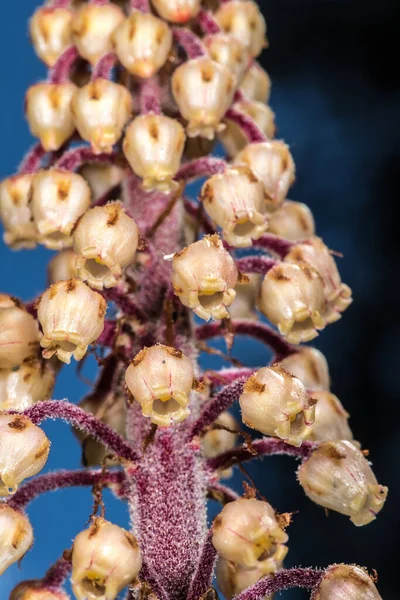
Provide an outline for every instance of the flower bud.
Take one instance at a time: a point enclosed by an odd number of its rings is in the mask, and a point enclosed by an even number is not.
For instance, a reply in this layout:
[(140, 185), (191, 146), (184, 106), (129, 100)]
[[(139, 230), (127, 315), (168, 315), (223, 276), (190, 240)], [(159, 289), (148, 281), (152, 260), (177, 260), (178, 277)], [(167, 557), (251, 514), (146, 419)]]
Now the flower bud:
[(189, 404), (190, 394), (194, 381), (194, 370), (191, 360), (174, 348), (159, 344), (148, 348), (144, 348), (134, 358), (126, 371), (125, 380), (130, 393), (141, 406), (143, 415), (150, 418), (152, 423), (164, 427), (180, 422), (187, 418), (190, 413)]
[(236, 294), (234, 288), (238, 281), (239, 274), (233, 258), (224, 248), (220, 239), (217, 235), (206, 236), (199, 241), (192, 244), (174, 255), (172, 266), (173, 270), (172, 280), (174, 291), (184, 305), (190, 308), (201, 318), (207, 321), (211, 318), (216, 319), (228, 318), (229, 314), (226, 307), (232, 304)]
[(75, 223), (86, 211), (90, 205), (91, 198), (90, 189), (84, 178), (73, 172), (54, 169), (41, 171), (35, 175), (32, 186), (31, 208), (38, 231), (40, 242), (50, 249), (57, 250), (71, 246), (73, 241), (70, 235)]
[(323, 390), (317, 391), (313, 390), (309, 392), (313, 400), (317, 401), (315, 415), (315, 422), (312, 428), (310, 439), (315, 441), (346, 440), (353, 441), (353, 435), (348, 423), (349, 415), (345, 410), (338, 398), (333, 394), (328, 391)]
[(264, 185), (265, 192), (267, 199), (267, 205), (270, 211), (274, 211), (282, 204), (286, 197), (290, 186), (294, 183), (295, 177), (295, 167), (293, 159), (288, 147), (282, 140), (272, 140), (272, 141), (250, 144), (241, 152), (236, 156), (235, 163), (242, 163), (247, 164), (254, 174)]
[(230, 308), (229, 312), (231, 319), (244, 319), (255, 320), (257, 319), (256, 306), (256, 302), (261, 283), (261, 276), (258, 274), (248, 274), (249, 282), (245, 285), (237, 287), (236, 296)]
[(127, 70), (131, 74), (141, 78), (147, 78), (151, 77), (157, 73), (167, 60), (171, 50), (172, 44), (172, 33), (167, 24), (150, 13), (143, 13), (137, 10), (133, 10), (130, 16), (122, 22), (113, 34), (113, 42), (116, 53), (121, 63)]
[(60, 589), (58, 589), (53, 586), (47, 586), (42, 580), (27, 580), (20, 583), (12, 590), (10, 595), (9, 600), (70, 600), (70, 597)]
[(22, 481), (27, 478), (37, 474), (46, 464), (50, 448), (50, 442), (42, 430), (31, 422), (29, 418), (21, 414), (14, 414), (0, 413), (0, 496), (7, 496), (15, 492)]
[(122, 589), (134, 581), (139, 573), (142, 563), (140, 552), (136, 538), (132, 534), (98, 516), (92, 523), (90, 527), (77, 535), (73, 543), (72, 556), (72, 573), (71, 580), (73, 592), (77, 600), (114, 600)]
[[(227, 600), (231, 600), (235, 596), (239, 594), (247, 588), (258, 582), (265, 574), (261, 567), (249, 570), (241, 567), (235, 563), (219, 558), (216, 567), (216, 578), (218, 586)], [(273, 596), (264, 596), (263, 600), (272, 600)]]
[(82, 57), (94, 65), (106, 54), (112, 51), (111, 36), (113, 32), (123, 21), (125, 17), (123, 11), (117, 6), (113, 4), (96, 5), (92, 4), (84, 4), (75, 15), (72, 23), (73, 41), (81, 57)]
[(240, 41), (243, 45), (250, 53), (252, 57), (258, 56), (263, 48), (267, 47), (266, 32), (266, 23), (256, 3), (250, 0), (232, 0), (221, 5), (214, 15), (215, 19), (225, 33), (228, 33)]
[(36, 355), (39, 345), (39, 332), (37, 323), (33, 317), (28, 313), (20, 302), (15, 298), (4, 294), (0, 294), (0, 369), (10, 369), (20, 365), (27, 359)]
[(247, 99), (266, 104), (269, 101), (271, 89), (271, 81), (269, 76), (259, 64), (254, 62), (247, 71), (239, 88), (246, 97)]
[(246, 569), (259, 569), (265, 574), (275, 572), (279, 567), (288, 550), (284, 544), (288, 541), (288, 536), (280, 527), (273, 509), (268, 503), (254, 498), (250, 499), (240, 499), (226, 504), (214, 521), (212, 543), (222, 559), (234, 562), (239, 566)]
[[(275, 115), (271, 108), (264, 103), (246, 100), (235, 103), (234, 108), (252, 119), (264, 135), (268, 138), (273, 138), (276, 132), (275, 119)], [(225, 119), (226, 127), (219, 135), (221, 141), (229, 156), (233, 158), (248, 145), (248, 139), (241, 127), (231, 120)]]
[(238, 247), (244, 247), (251, 246), (253, 239), (258, 239), (266, 231), (268, 224), (265, 214), (265, 206), (263, 185), (253, 174), (249, 167), (240, 166), (228, 168), (224, 173), (215, 175), (206, 181), (202, 189), (200, 198), (207, 213), (221, 228), (225, 240), (231, 245)]
[(48, 286), (59, 281), (65, 280), (77, 277), (77, 273), (76, 262), (77, 256), (72, 249), (66, 249), (57, 254), (49, 261), (47, 269), (47, 276)]
[(74, 250), (77, 255), (76, 266), (79, 278), (87, 282), (92, 287), (99, 290), (116, 286), (123, 273), (124, 269), (134, 261), (139, 241), (139, 233), (135, 221), (125, 213), (124, 208), (121, 202), (111, 202), (103, 206), (94, 207), (86, 212), (79, 221), (73, 233), (73, 240)]
[(34, 248), (36, 245), (37, 233), (29, 204), (31, 196), (31, 187), (34, 174), (20, 174), (8, 178), (2, 181), (0, 185), (0, 215), (5, 231), (3, 238), (5, 243), (14, 249), (27, 248)]
[[(235, 446), (237, 439), (237, 433), (232, 433), (224, 429), (210, 429), (205, 435), (202, 440), (204, 454), (207, 458), (211, 458), (231, 449)], [(233, 431), (238, 431), (238, 424), (234, 417), (228, 412), (224, 412), (216, 419), (215, 424), (224, 427)]]
[(200, 9), (201, 0), (152, 0), (152, 3), (159, 15), (164, 19), (171, 22), (183, 24), (195, 17), (196, 17)]
[(375, 519), (378, 512), (382, 509), (389, 489), (378, 484), (374, 474), (364, 454), (350, 441), (326, 441), (319, 444), (308, 459), (303, 462), (298, 471), (298, 479), (306, 494), (312, 501), (324, 507), (348, 516), (353, 523), (358, 526), (366, 525)]
[(259, 302), (259, 308), (273, 324), (277, 326), (281, 334), (285, 336), (289, 342), (296, 344), (313, 340), (318, 334), (317, 330), (325, 328), (325, 321), (323, 317), (325, 306), (323, 283), (318, 273), (306, 263), (293, 264), (289, 269), (287, 263), (280, 263), (267, 272), (262, 284)]
[(246, 381), (243, 392), (239, 400), (242, 413), (242, 420), (248, 426), (259, 431), (264, 434), (278, 437), (295, 446), (300, 446), (303, 441), (311, 435), (311, 427), (315, 419), (315, 401), (309, 397), (306, 390), (301, 381), (280, 366), (261, 368)]
[(200, 136), (212, 140), (216, 133), (225, 128), (220, 122), (232, 102), (234, 93), (234, 78), (228, 68), (213, 61), (207, 57), (202, 57), (195, 59), (189, 60), (177, 68), (172, 77), (172, 92), (181, 114), (188, 121), (187, 132), (189, 137)]
[(87, 351), (88, 345), (94, 342), (102, 332), (104, 327), (104, 318), (106, 310), (106, 303), (100, 295), (84, 283), (76, 279), (71, 279), (67, 281), (61, 281), (50, 286), (41, 297), (37, 307), (38, 317), (44, 333), (41, 344), (44, 349), (42, 353), (45, 359), (56, 354), (59, 360), (69, 364), (72, 356), (77, 360), (81, 360)]
[(311, 211), (308, 206), (302, 203), (287, 200), (270, 216), (268, 227), (269, 232), (291, 241), (295, 242), (304, 240), (314, 235), (315, 231), (315, 222)]
[(372, 579), (364, 569), (355, 565), (336, 564), (329, 567), (326, 570), (319, 584), (312, 594), (311, 600), (382, 600), (382, 599)]
[(240, 83), (245, 73), (250, 61), (250, 55), (241, 42), (233, 36), (220, 33), (221, 34), (208, 35), (202, 40), (208, 52), (210, 58), (214, 61), (228, 68), (235, 78), (236, 83)]
[(73, 117), (71, 110), (71, 102), (74, 94), (77, 88), (73, 83), (69, 82), (63, 83), (41, 83), (31, 86), (28, 90), (26, 96), (26, 116), (32, 135), (38, 137), (42, 146), (46, 152), (58, 150), (72, 135), (75, 129)]
[(121, 183), (125, 174), (123, 168), (116, 165), (86, 163), (79, 171), (80, 175), (87, 181), (91, 190), (93, 202), (95, 202), (107, 192)]
[(72, 26), (73, 12), (65, 8), (60, 8), (42, 7), (36, 10), (30, 21), (30, 33), (33, 45), (37, 54), (45, 63), (49, 67), (53, 67), (58, 59), (72, 42)]
[(304, 346), (299, 348), (295, 353), (288, 356), (281, 361), (282, 366), (300, 380), (307, 390), (319, 391), (320, 390), (329, 390), (330, 386), (330, 381), (328, 364), (324, 355), (316, 348)]
[(185, 142), (185, 133), (183, 127), (177, 120), (161, 115), (146, 114), (135, 118), (127, 128), (123, 144), (123, 151), (131, 166), (134, 173), (143, 179), (143, 188), (147, 190), (158, 189), (164, 192), (170, 192), (178, 187), (178, 183), (172, 180), (180, 167), (182, 154)]
[(320, 238), (314, 237), (301, 244), (296, 245), (285, 258), (285, 262), (296, 263), (299, 261), (305, 261), (313, 267), (318, 272), (322, 279), (324, 287), (324, 291), (326, 302), (326, 310), (324, 316), (327, 323), (331, 323), (336, 321), (340, 318), (340, 314), (352, 303), (351, 290), (347, 285), (342, 283), (340, 277), (335, 261), (332, 256), (330, 251)]
[(37, 402), (50, 399), (55, 381), (55, 374), (53, 369), (49, 362), (38, 359), (25, 362), (19, 367), (15, 369), (0, 369), (0, 410), (14, 410), (21, 411), (28, 408)]
[(83, 139), (91, 143), (93, 151), (97, 153), (105, 152), (111, 154), (113, 145), (121, 138), (123, 128), (130, 117), (133, 109), (133, 103), (129, 91), (123, 86), (103, 78), (99, 77), (76, 91), (72, 100), (72, 107), (76, 128)]
[(3, 503), (0, 503), (0, 576), (4, 573), (8, 567), (17, 562), (20, 561), (33, 544), (33, 531), (30, 523), (26, 515), (20, 511), (12, 508)]

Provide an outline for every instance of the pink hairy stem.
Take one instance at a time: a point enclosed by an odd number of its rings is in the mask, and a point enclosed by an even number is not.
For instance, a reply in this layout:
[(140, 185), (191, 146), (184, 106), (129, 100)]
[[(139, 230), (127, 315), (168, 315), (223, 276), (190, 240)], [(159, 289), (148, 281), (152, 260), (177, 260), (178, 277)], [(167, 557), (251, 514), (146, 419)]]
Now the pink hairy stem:
[(65, 558), (60, 558), (49, 568), (42, 580), (43, 586), (52, 589), (57, 590), (64, 583), (65, 579), (69, 576), (71, 569), (71, 562), (64, 559)]
[(69, 46), (58, 59), (54, 66), (49, 70), (48, 77), (48, 83), (59, 84), (67, 82), (73, 65), (79, 57), (78, 51), (75, 46)]
[(7, 502), (11, 507), (19, 509), (23, 509), (31, 502), (40, 495), (47, 492), (56, 491), (64, 488), (84, 486), (92, 486), (101, 480), (105, 485), (122, 483), (125, 478), (123, 471), (105, 471), (103, 474), (101, 470), (85, 470), (81, 469), (76, 471), (61, 471), (39, 475), (21, 486), (17, 491)]
[(235, 381), (244, 377), (248, 378), (254, 373), (254, 369), (248, 368), (233, 368), (229, 369), (224, 369), (217, 371), (207, 371), (204, 373), (203, 380), (209, 384), (217, 386), (226, 385), (235, 382)]
[(213, 157), (202, 157), (185, 163), (179, 170), (175, 177), (177, 181), (183, 180), (188, 181), (203, 177), (209, 177), (215, 174), (224, 173), (228, 166), (228, 165), (224, 160)]
[(234, 108), (230, 108), (226, 113), (224, 118), (232, 121), (241, 128), (243, 132), (248, 139), (249, 143), (256, 143), (263, 142), (267, 140), (266, 136), (265, 136), (256, 124), (251, 117), (249, 117), (242, 112)]
[(193, 59), (198, 58), (207, 54), (207, 53), (199, 37), (192, 32), (187, 29), (183, 29), (174, 27), (172, 30), (174, 38), (179, 45), (183, 48), (189, 59)]
[(316, 587), (320, 582), (325, 571), (308, 568), (294, 568), (292, 569), (283, 569), (279, 571), (272, 577), (263, 578), (255, 584), (236, 596), (234, 600), (260, 600), (271, 594), (291, 588), (302, 588), (310, 590)]
[(276, 255), (281, 259), (284, 259), (285, 257), (296, 244), (273, 234), (265, 234), (258, 239), (253, 241), (253, 247), (260, 248), (264, 249)]
[(198, 600), (207, 590), (209, 586), (208, 582), (212, 580), (214, 570), (217, 558), (217, 553), (212, 542), (212, 533), (210, 529), (204, 542), (197, 568), (192, 579), (187, 596), (187, 600)]
[(95, 154), (89, 146), (80, 146), (71, 150), (70, 150), (63, 155), (54, 166), (59, 169), (64, 169), (70, 171), (75, 171), (84, 163), (89, 162), (99, 164), (120, 165), (121, 156), (120, 153), (115, 152), (110, 154), (105, 153)]
[(92, 73), (91, 80), (93, 81), (98, 78), (111, 79), (111, 72), (115, 65), (117, 61), (117, 57), (112, 53), (108, 53), (100, 59), (94, 67)]
[(239, 494), (238, 494), (233, 490), (228, 487), (223, 485), (218, 482), (214, 482), (208, 486), (208, 492), (209, 496), (215, 500), (219, 500), (223, 504), (234, 501), (240, 498)]
[(236, 260), (236, 264), (240, 272), (249, 273), (253, 273), (265, 275), (268, 271), (279, 263), (273, 259), (261, 256), (250, 256)]
[(150, 7), (149, 0), (131, 0), (130, 3), (131, 8), (145, 13), (150, 12)]
[(42, 160), (46, 154), (46, 152), (40, 143), (36, 143), (27, 153), (19, 167), (18, 172), (24, 174), (32, 173), (38, 170), (40, 167)]
[(141, 83), (139, 100), (140, 110), (141, 114), (161, 114), (161, 92), (159, 84), (156, 77), (151, 77), (153, 78), (146, 79)]
[(205, 34), (218, 34), (221, 30), (219, 25), (216, 21), (211, 11), (201, 10), (197, 18), (198, 23)]

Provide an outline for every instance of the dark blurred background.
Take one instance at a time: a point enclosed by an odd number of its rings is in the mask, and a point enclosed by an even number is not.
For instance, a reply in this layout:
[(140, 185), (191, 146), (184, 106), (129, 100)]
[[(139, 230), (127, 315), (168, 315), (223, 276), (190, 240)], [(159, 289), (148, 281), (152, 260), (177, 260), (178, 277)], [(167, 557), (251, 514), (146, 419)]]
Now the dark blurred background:
[[(400, 450), (398, 434), (399, 368), (398, 270), (399, 252), (396, 222), (398, 169), (400, 159), (399, 112), (400, 92), (397, 54), (399, 22), (398, 0), (364, 1), (350, 0), (260, 0), (267, 21), (270, 46), (261, 59), (273, 82), (271, 105), (276, 113), (279, 135), (289, 143), (297, 166), (297, 179), (290, 198), (309, 204), (316, 218), (318, 232), (332, 249), (342, 252), (345, 258), (338, 260), (343, 280), (353, 288), (354, 302), (340, 321), (323, 332), (315, 344), (328, 356), (334, 391), (351, 415), (351, 425), (356, 438), (368, 448), (379, 482), (390, 487), (388, 502), (375, 523), (356, 529), (347, 518), (331, 513), (327, 519), (323, 510), (306, 499), (294, 475), (295, 463), (289, 458), (272, 458), (248, 468), (262, 492), (279, 511), (298, 511), (290, 528), (290, 549), (286, 565), (323, 566), (333, 562), (357, 563), (378, 571), (380, 592), (385, 600), (400, 598), (398, 578), (398, 549), (400, 542), (397, 509), (400, 499), (397, 454)], [(44, 68), (32, 52), (27, 34), (27, 22), (38, 2), (34, 0), (2, 4), (0, 124), (2, 151), (0, 178), (13, 173), (25, 150), (33, 143), (23, 118), (23, 97), (27, 86), (45, 76)], [(0, 597), (6, 599), (15, 582), (22, 578), (40, 577), (85, 524), (92, 505), (89, 490), (72, 490), (46, 496), (32, 504), (29, 514), (36, 533), (35, 547), (22, 562), (22, 575), (15, 565), (0, 579)], [(29, 300), (45, 287), (45, 266), (51, 254), (43, 249), (13, 253), (0, 245), (2, 290)], [(60, 424), (46, 424), (45, 428), (53, 443), (47, 469), (78, 467), (81, 451), (66, 425)], [(76, 402), (88, 389), (73, 377), (75, 366), (62, 370), (54, 398), (68, 397)], [(259, 364), (267, 357), (260, 345), (235, 345), (247, 363)], [(127, 512), (108, 495), (109, 519), (127, 525)], [(290, 600), (307, 598), (309, 594), (293, 590), (282, 595)], [(95, 362), (89, 362), (85, 374), (92, 376)], [(241, 478), (235, 474), (234, 485), (241, 490)]]

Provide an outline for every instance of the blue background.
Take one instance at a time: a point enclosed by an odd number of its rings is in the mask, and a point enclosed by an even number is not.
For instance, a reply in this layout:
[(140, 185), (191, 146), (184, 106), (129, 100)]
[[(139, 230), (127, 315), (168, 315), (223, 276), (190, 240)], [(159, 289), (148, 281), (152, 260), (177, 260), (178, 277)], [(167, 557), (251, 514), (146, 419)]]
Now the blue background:
[[(396, 2), (387, 0), (376, 3), (354, 0), (270, 0), (262, 6), (267, 18), (271, 46), (262, 59), (273, 80), (272, 106), (277, 115), (279, 135), (290, 144), (297, 166), (297, 180), (290, 198), (309, 204), (316, 218), (319, 233), (330, 247), (345, 254), (339, 265), (344, 280), (353, 288), (355, 301), (342, 320), (322, 333), (316, 345), (326, 353), (330, 364), (334, 391), (352, 416), (351, 423), (355, 436), (369, 449), (379, 481), (392, 489), (386, 507), (373, 524), (357, 530), (346, 518), (333, 514), (326, 518), (323, 511), (307, 500), (296, 482), (293, 462), (288, 458), (270, 459), (249, 468), (263, 494), (281, 511), (299, 511), (289, 532), (291, 545), (286, 565), (325, 565), (337, 561), (355, 562), (379, 570), (379, 590), (386, 600), (400, 597), (396, 581), (400, 536), (396, 520), (399, 497), (398, 480), (398, 398), (399, 332), (397, 289), (399, 262), (396, 220), (397, 183), (399, 158), (399, 89), (398, 66), (391, 66), (395, 54)], [(38, 3), (34, 0), (4, 3), (1, 10), (0, 63), (2, 79), (0, 98), (1, 163), (0, 178), (12, 173), (32, 141), (23, 117), (23, 99), (27, 87), (45, 76), (45, 69), (33, 53), (27, 34), (27, 21)], [(18, 579), (40, 577), (84, 525), (92, 508), (90, 491), (70, 490), (46, 495), (30, 505), (29, 514), (36, 533), (35, 547), (22, 562), (22, 574), (15, 565), (0, 578), (0, 599), (6, 598)], [(1, 290), (29, 300), (45, 287), (45, 268), (51, 253), (45, 250), (11, 252), (1, 244)], [(79, 467), (80, 449), (66, 424), (46, 424), (45, 429), (53, 444), (46, 470)], [(75, 377), (75, 364), (61, 371), (54, 397), (77, 401), (89, 389)], [(243, 343), (235, 348), (248, 364), (260, 364), (266, 357), (263, 347)], [(107, 494), (109, 520), (128, 525), (127, 512), (122, 505)], [(287, 599), (308, 598), (307, 594), (297, 591), (285, 593)], [(92, 378), (95, 366), (89, 361), (84, 374)], [(235, 476), (236, 489), (241, 490), (240, 477)]]

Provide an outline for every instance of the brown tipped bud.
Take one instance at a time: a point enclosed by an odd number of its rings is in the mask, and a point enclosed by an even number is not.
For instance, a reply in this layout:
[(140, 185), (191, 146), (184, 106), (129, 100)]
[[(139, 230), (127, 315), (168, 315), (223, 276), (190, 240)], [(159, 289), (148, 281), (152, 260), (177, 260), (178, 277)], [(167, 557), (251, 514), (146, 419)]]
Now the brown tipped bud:
[(382, 599), (372, 579), (368, 574), (366, 570), (355, 565), (336, 564), (329, 567), (325, 572), (319, 584), (313, 592), (311, 600), (382, 600)]
[(213, 544), (222, 559), (234, 562), (239, 566), (246, 569), (259, 569), (265, 574), (275, 572), (279, 567), (288, 550), (284, 544), (288, 541), (288, 536), (280, 527), (273, 509), (268, 503), (253, 498), (251, 499), (241, 499), (228, 503), (216, 518), (213, 525)]
[(215, 132), (223, 131), (224, 127), (220, 122), (232, 102), (235, 89), (233, 77), (228, 68), (213, 61), (207, 57), (202, 57), (195, 59), (189, 60), (177, 68), (172, 77), (172, 92), (181, 114), (188, 121), (187, 132), (189, 137), (201, 136), (211, 140), (215, 137)]
[[(218, 586), (227, 600), (231, 600), (235, 596), (242, 592), (248, 587), (258, 582), (261, 578), (265, 576), (263, 569), (259, 567), (251, 570), (243, 568), (235, 563), (219, 558), (216, 567), (216, 578)], [(272, 600), (273, 596), (264, 596), (263, 600)]]
[(26, 96), (26, 116), (32, 135), (38, 137), (44, 149), (48, 152), (58, 150), (70, 138), (74, 131), (75, 127), (71, 109), (71, 104), (72, 98), (77, 88), (72, 82), (58, 84), (52, 83), (41, 83), (31, 86), (28, 90)]
[(256, 178), (248, 167), (240, 166), (228, 168), (224, 173), (215, 175), (206, 181), (202, 189), (200, 198), (207, 213), (222, 230), (224, 238), (229, 244), (238, 247), (244, 247), (251, 246), (254, 239), (258, 239), (266, 231), (268, 224), (265, 212), (264, 190), (261, 182)]
[(255, 175), (264, 185), (268, 208), (273, 211), (281, 205), (285, 199), (289, 189), (295, 180), (295, 167), (293, 159), (288, 147), (282, 140), (273, 140), (273, 141), (251, 144), (246, 147), (235, 159), (235, 163), (243, 163), (248, 165)]
[(73, 41), (80, 55), (94, 65), (106, 54), (112, 51), (111, 35), (114, 31), (123, 21), (125, 17), (123, 11), (118, 7), (113, 4), (96, 5), (84, 4), (78, 11), (74, 17), (72, 25), (73, 37)]
[(22, 174), (10, 177), (2, 181), (0, 185), (0, 215), (5, 231), (3, 238), (5, 243), (14, 249), (27, 248), (35, 248), (37, 240), (37, 231), (33, 219), (29, 203), (31, 196), (31, 187), (34, 174)]
[(157, 189), (167, 193), (177, 188), (179, 183), (172, 181), (180, 166), (186, 137), (182, 125), (174, 119), (165, 116), (148, 114), (137, 117), (133, 120), (127, 129), (123, 144), (123, 151), (135, 174), (143, 179), (143, 189), (148, 190)]
[(261, 276), (258, 274), (248, 274), (249, 282), (245, 285), (238, 286), (236, 290), (236, 296), (230, 308), (229, 312), (231, 319), (245, 319), (254, 320), (258, 319), (256, 309), (257, 299), (261, 283)]
[(168, 58), (172, 45), (172, 33), (167, 24), (160, 19), (149, 13), (143, 13), (137, 10), (133, 10), (130, 16), (122, 22), (113, 34), (113, 42), (116, 53), (120, 61), (129, 73), (141, 78), (149, 78), (156, 74), (159, 69), (164, 65)]
[(54, 588), (54, 586), (49, 587), (40, 580), (28, 580), (20, 583), (12, 590), (10, 595), (9, 600), (70, 600), (69, 596), (61, 590)]
[(324, 316), (327, 323), (331, 323), (336, 321), (341, 317), (341, 313), (352, 303), (352, 294), (351, 290), (347, 285), (342, 283), (335, 261), (330, 251), (320, 238), (314, 237), (301, 244), (296, 245), (285, 258), (285, 262), (296, 263), (300, 261), (305, 261), (311, 265), (320, 275), (323, 281), (326, 304), (326, 310)]
[(289, 268), (289, 263), (279, 263), (268, 272), (263, 281), (259, 301), (259, 308), (287, 339), (291, 343), (297, 344), (312, 340), (318, 335), (318, 331), (326, 326), (323, 316), (325, 309), (324, 289), (322, 279), (315, 269), (306, 263), (292, 264)]
[(237, 439), (237, 433), (231, 433), (239, 430), (238, 424), (234, 417), (228, 412), (224, 412), (215, 420), (215, 425), (223, 427), (221, 429), (217, 428), (208, 431), (203, 438), (203, 451), (205, 456), (209, 458), (215, 457), (217, 455), (229, 450), (235, 446)]
[(250, 427), (259, 431), (264, 434), (278, 437), (293, 445), (298, 446), (311, 434), (311, 427), (315, 419), (315, 402), (308, 395), (306, 390), (301, 381), (279, 366), (262, 368), (249, 378), (245, 384), (243, 392), (239, 400), (243, 422)]
[(55, 354), (63, 362), (69, 364), (72, 356), (77, 360), (81, 360), (85, 354), (89, 345), (97, 339), (103, 330), (106, 304), (103, 298), (84, 283), (76, 279), (71, 279), (67, 281), (61, 281), (50, 286), (41, 297), (37, 307), (39, 320), (44, 333), (41, 344), (44, 349), (42, 353), (45, 358), (49, 358)]
[(323, 390), (317, 391), (313, 390), (309, 392), (313, 400), (317, 401), (315, 415), (315, 422), (312, 428), (311, 439), (317, 441), (344, 440), (354, 441), (352, 432), (348, 424), (349, 415), (345, 410), (338, 398), (333, 394), (328, 391)]
[(92, 198), (94, 202), (104, 195), (107, 192), (121, 183), (124, 177), (124, 171), (121, 167), (114, 165), (87, 163), (78, 171), (88, 183), (92, 193)]
[(84, 178), (74, 172), (53, 169), (46, 171), (41, 171), (35, 175), (32, 186), (31, 208), (38, 232), (40, 242), (50, 249), (57, 250), (72, 246), (71, 232), (76, 222), (86, 211), (90, 205), (91, 198), (90, 189)]
[(149, 348), (145, 348), (138, 353), (132, 361), (125, 374), (125, 380), (128, 388), (133, 397), (142, 406), (142, 413), (145, 417), (149, 417), (152, 423), (164, 427), (180, 422), (187, 418), (190, 413), (189, 405), (190, 395), (194, 379), (194, 370), (191, 360), (174, 348), (159, 344)]
[(174, 256), (172, 265), (173, 273), (172, 281), (175, 293), (184, 305), (192, 309), (198, 316), (207, 321), (211, 318), (216, 319), (227, 318), (229, 314), (226, 307), (232, 304), (236, 294), (234, 289), (238, 281), (238, 270), (232, 257), (224, 248), (220, 239), (217, 235), (207, 236), (185, 248)]
[(0, 502), (0, 576), (4, 573), (8, 567), (17, 562), (20, 561), (33, 544), (33, 532), (32, 527), (26, 515), (18, 510), (16, 510)]
[(232, 36), (221, 33), (219, 34), (209, 35), (204, 38), (203, 42), (208, 51), (209, 57), (214, 61), (228, 68), (235, 78), (237, 84), (241, 82), (250, 61), (250, 56), (248, 51), (239, 40)]
[(89, 528), (78, 534), (74, 540), (72, 554), (72, 573), (71, 580), (73, 592), (77, 600), (86, 600), (94, 598), (101, 600), (114, 600), (122, 589), (134, 581), (139, 573), (142, 563), (139, 547), (136, 539), (132, 534), (102, 518), (96, 518)]
[(388, 488), (378, 484), (374, 474), (364, 454), (349, 441), (329, 441), (321, 442), (308, 459), (303, 462), (298, 471), (298, 479), (308, 497), (316, 503), (324, 507), (348, 516), (353, 523), (358, 526), (366, 525), (375, 519), (385, 502), (388, 491)]
[(93, 151), (97, 153), (105, 152), (111, 154), (113, 145), (121, 138), (123, 128), (130, 117), (133, 109), (133, 103), (129, 91), (123, 86), (103, 78), (98, 78), (76, 91), (72, 100), (72, 109), (76, 127), (83, 139), (91, 143)]
[(247, 71), (240, 86), (240, 89), (247, 99), (266, 104), (269, 100), (271, 91), (271, 80), (269, 76), (258, 63), (254, 62)]
[(0, 413), (0, 496), (8, 496), (16, 491), (23, 480), (36, 474), (43, 468), (47, 460), (50, 448), (50, 442), (42, 430), (31, 422), (25, 415)]
[(55, 375), (54, 370), (48, 361), (43, 361), (39, 359), (35, 359), (23, 363), (19, 368), (9, 369), (0, 369), (0, 410), (14, 410), (21, 411), (28, 408), (38, 401), (50, 400), (55, 381)]
[[(263, 134), (268, 138), (273, 138), (276, 132), (275, 119), (275, 115), (271, 108), (264, 103), (246, 100), (235, 103), (234, 108), (251, 118), (255, 123)], [(219, 134), (220, 139), (229, 156), (233, 158), (248, 145), (248, 139), (242, 129), (234, 122), (226, 118), (226, 129)]]
[(315, 231), (315, 224), (312, 212), (306, 204), (286, 200), (270, 217), (268, 227), (268, 231), (285, 239), (296, 242), (304, 240), (314, 235)]
[(95, 207), (87, 211), (79, 221), (73, 234), (73, 242), (74, 250), (77, 255), (76, 266), (79, 278), (87, 282), (92, 287), (99, 290), (116, 286), (123, 273), (124, 269), (134, 261), (139, 241), (139, 232), (135, 221), (125, 213), (124, 208), (121, 202), (112, 202), (103, 206)]
[(330, 380), (328, 364), (326, 358), (318, 349), (311, 347), (300, 347), (296, 353), (292, 354), (281, 361), (282, 366), (302, 382), (306, 389), (315, 391), (322, 390), (329, 390), (330, 386)]
[(266, 33), (266, 23), (256, 3), (248, 0), (232, 0), (221, 5), (215, 14), (215, 19), (225, 33), (228, 33), (239, 40), (250, 53), (252, 57), (258, 56), (263, 48), (267, 46)]
[(30, 21), (30, 33), (33, 45), (37, 54), (45, 63), (49, 67), (53, 66), (61, 55), (72, 42), (72, 26), (73, 12), (65, 8), (59, 8), (43, 7), (36, 10)]
[(164, 19), (171, 22), (183, 24), (195, 17), (196, 17), (200, 9), (201, 0), (152, 0), (152, 3), (160, 16)]
[(37, 323), (33, 317), (28, 313), (17, 299), (4, 294), (0, 294), (0, 369), (9, 369), (21, 365), (26, 359), (36, 356), (39, 345), (39, 332)]
[(77, 256), (72, 249), (67, 249), (57, 254), (49, 261), (47, 269), (47, 277), (48, 285), (72, 278), (77, 277), (77, 273), (76, 262)]

